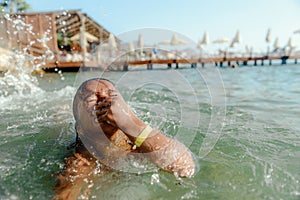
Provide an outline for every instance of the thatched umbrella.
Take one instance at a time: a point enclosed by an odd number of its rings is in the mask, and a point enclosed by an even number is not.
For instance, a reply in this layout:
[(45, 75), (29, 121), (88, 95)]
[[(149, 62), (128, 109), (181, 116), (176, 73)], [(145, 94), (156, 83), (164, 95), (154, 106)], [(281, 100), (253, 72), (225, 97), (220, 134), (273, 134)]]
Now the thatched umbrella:
[(267, 31), (266, 37), (265, 40), (268, 44), (271, 40), (271, 31), (270, 27)]
[(177, 35), (175, 34), (174, 33), (171, 39), (172, 40), (166, 40), (159, 42), (159, 44), (164, 45), (177, 46), (186, 44), (186, 42), (182, 40), (178, 39)]
[(140, 53), (142, 56), (143, 52), (144, 43), (142, 38), (142, 34), (139, 34), (137, 44), (140, 49)]
[(240, 33), (239, 30), (238, 30), (230, 45), (231, 48), (235, 46), (234, 45), (237, 43), (240, 43), (241, 41)]
[(209, 44), (209, 37), (207, 32), (205, 32), (201, 41), (200, 39), (197, 46), (198, 49), (202, 49), (202, 46), (205, 45)]

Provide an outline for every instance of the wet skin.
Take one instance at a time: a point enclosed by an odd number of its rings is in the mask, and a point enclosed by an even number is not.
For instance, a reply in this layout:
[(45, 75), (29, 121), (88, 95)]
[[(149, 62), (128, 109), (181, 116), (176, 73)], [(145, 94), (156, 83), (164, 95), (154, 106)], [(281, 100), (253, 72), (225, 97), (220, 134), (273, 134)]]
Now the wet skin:
[[(56, 189), (56, 199), (73, 199), (65, 197), (77, 192), (69, 192), (74, 190), (74, 186), (83, 184), (82, 177), (89, 176), (93, 176), (90, 171), (96, 168), (95, 162), (98, 161), (103, 164), (101, 172), (108, 170), (112, 161), (117, 161), (120, 157), (133, 152), (141, 153), (158, 167), (163, 170), (181, 177), (191, 177), (195, 171), (195, 165), (190, 151), (180, 142), (164, 135), (160, 130), (153, 129), (147, 138), (140, 147), (136, 147), (134, 143), (138, 136), (148, 125), (137, 117), (111, 82), (101, 79), (93, 79), (83, 83), (79, 88), (74, 98), (73, 105), (73, 112), (76, 123), (76, 129), (78, 136), (78, 144), (76, 150), (76, 154), (67, 159), (66, 166), (64, 172), (59, 178), (59, 183)], [(74, 176), (74, 172), (69, 168), (75, 168), (77, 172), (82, 173), (76, 178), (77, 183), (70, 183), (68, 176)], [(85, 147), (86, 144), (93, 144), (95, 145)]]

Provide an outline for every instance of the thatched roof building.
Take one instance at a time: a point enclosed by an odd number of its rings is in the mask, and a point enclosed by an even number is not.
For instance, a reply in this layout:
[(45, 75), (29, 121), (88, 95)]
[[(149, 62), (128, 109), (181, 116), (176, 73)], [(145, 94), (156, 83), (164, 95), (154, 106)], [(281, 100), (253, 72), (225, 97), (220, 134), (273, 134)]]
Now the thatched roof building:
[[(97, 66), (98, 62), (87, 59), (87, 56), (92, 47), (103, 42), (109, 38), (110, 32), (86, 14), (81, 12), (80, 10), (71, 10), (67, 11), (39, 12), (13, 13), (4, 13), (0, 18), (0, 47), (15, 50), (26, 51), (26, 52), (35, 56), (35, 64), (40, 63), (44, 68), (65, 67), (93, 66)], [(60, 54), (71, 54), (67, 56), (73, 56), (77, 55), (77, 59), (64, 59)]]

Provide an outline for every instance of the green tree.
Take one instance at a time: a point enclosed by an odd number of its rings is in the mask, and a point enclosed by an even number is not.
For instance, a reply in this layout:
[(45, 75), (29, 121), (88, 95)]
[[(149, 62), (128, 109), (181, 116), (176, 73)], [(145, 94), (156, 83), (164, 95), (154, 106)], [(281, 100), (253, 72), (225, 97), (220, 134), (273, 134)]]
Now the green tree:
[(12, 12), (21, 12), (26, 11), (31, 8), (29, 4), (23, 0), (3, 0), (1, 1), (0, 2), (0, 12), (6, 12), (4, 11), (9, 12), (7, 11)]

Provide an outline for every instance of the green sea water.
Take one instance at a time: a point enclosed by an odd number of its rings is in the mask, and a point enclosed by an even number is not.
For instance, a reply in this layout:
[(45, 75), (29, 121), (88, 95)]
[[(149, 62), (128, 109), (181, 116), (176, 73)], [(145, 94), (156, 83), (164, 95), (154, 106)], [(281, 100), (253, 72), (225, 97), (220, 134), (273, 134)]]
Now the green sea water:
[(140, 118), (157, 128), (162, 129), (165, 134), (176, 138), (187, 145), (194, 154), (198, 169), (194, 177), (181, 179), (162, 171), (156, 171), (138, 174), (121, 171), (113, 171), (94, 181), (92, 186), (90, 199), (300, 199), (300, 193), (300, 84), (300, 65), (289, 64), (284, 66), (242, 67), (235, 69), (226, 69), (211, 67), (193, 69), (165, 70), (137, 70), (126, 72), (109, 72), (53, 73), (49, 73), (42, 76), (30, 76), (22, 74), (8, 74), (0, 79), (0, 111), (1, 115), (0, 126), (0, 199), (51, 199), (54, 195), (53, 189), (56, 182), (56, 174), (62, 170), (64, 164), (63, 159), (73, 152), (67, 148), (74, 140), (74, 121), (72, 113), (72, 99), (78, 86), (83, 80), (93, 77), (104, 77), (113, 81), (126, 100)]

